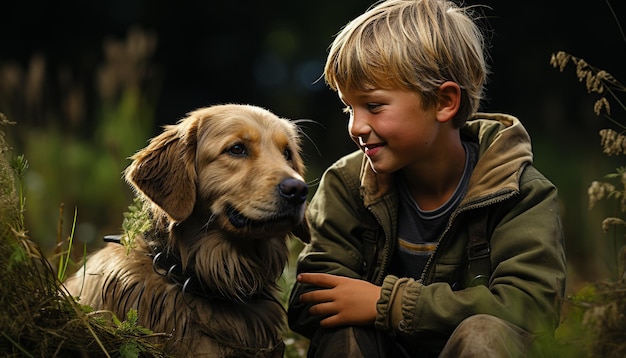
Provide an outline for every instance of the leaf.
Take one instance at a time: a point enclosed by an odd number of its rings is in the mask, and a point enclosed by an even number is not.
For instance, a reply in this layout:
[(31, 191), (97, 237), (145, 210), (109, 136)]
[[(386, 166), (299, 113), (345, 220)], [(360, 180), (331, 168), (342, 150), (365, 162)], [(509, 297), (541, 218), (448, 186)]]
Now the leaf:
[(141, 351), (142, 352), (143, 351), (135, 340), (130, 340), (121, 346), (119, 352), (121, 357), (126, 358), (138, 358)]

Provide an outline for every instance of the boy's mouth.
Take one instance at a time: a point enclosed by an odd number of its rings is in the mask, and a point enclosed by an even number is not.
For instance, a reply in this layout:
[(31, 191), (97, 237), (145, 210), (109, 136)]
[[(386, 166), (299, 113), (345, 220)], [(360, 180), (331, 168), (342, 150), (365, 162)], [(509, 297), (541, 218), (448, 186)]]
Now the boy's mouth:
[(380, 150), (384, 145), (384, 143), (369, 144), (365, 143), (366, 144), (362, 145), (362, 149), (367, 156), (370, 157), (374, 156), (374, 155), (380, 151)]

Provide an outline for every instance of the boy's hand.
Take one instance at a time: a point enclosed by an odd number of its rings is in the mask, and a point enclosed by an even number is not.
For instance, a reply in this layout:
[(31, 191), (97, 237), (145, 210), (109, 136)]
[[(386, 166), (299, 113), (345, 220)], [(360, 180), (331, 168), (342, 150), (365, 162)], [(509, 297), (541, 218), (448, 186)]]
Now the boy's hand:
[(376, 305), (382, 288), (363, 280), (321, 273), (302, 273), (297, 276), (298, 282), (318, 286), (322, 289), (305, 293), (300, 296), (300, 302), (314, 304), (308, 311), (313, 315), (329, 316), (320, 321), (321, 327), (330, 327), (344, 325), (369, 325), (374, 323), (377, 314)]

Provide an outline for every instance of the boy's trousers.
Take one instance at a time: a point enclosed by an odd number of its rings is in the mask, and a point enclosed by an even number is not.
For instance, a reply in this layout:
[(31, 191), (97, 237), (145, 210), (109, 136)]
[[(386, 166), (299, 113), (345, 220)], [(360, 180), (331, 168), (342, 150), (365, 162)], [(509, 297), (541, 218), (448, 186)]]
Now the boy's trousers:
[(526, 331), (506, 321), (489, 315), (479, 314), (465, 319), (454, 331), (441, 351), (437, 352), (427, 348), (421, 349), (413, 345), (412, 348), (370, 326), (350, 326), (319, 330), (312, 339), (309, 347), (308, 358), (348, 357), (371, 358), (420, 357), (436, 357), (445, 358), (478, 357), (482, 358), (497, 357), (541, 357), (534, 344), (534, 336)]

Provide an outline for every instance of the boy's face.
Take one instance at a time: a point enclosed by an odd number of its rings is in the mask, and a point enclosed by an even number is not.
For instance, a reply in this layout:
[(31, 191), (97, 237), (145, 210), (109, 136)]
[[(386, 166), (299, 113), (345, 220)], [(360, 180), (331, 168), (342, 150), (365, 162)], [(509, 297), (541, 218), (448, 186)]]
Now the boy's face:
[(441, 123), (436, 120), (436, 107), (424, 108), (420, 96), (414, 91), (406, 89), (377, 89), (365, 91), (351, 88), (346, 90), (339, 87), (338, 93), (340, 98), (345, 105), (350, 116), (348, 128), (351, 137), (366, 155), (373, 170), (380, 173), (391, 173), (409, 167), (419, 168), (436, 158), (438, 149), (443, 147), (441, 131)]

